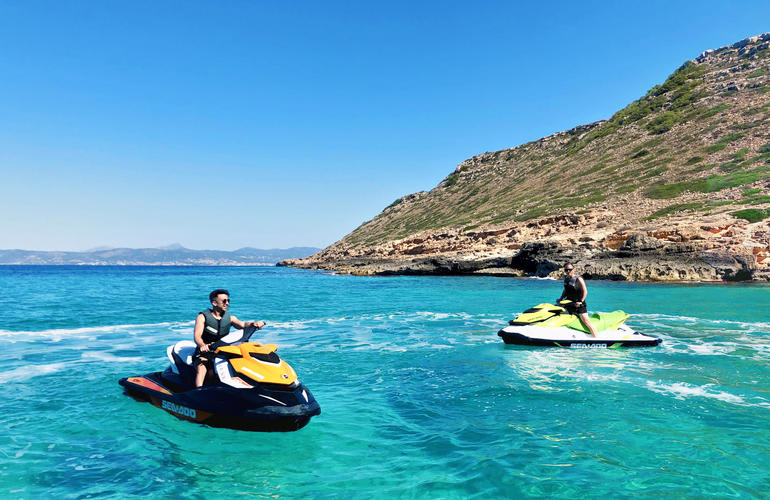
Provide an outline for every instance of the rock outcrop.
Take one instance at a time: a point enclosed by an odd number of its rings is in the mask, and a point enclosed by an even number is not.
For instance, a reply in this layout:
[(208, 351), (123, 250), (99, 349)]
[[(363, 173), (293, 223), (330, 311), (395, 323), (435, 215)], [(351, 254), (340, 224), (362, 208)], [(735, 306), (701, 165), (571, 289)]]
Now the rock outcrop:
[(684, 216), (670, 221), (665, 229), (651, 225), (613, 229), (596, 222), (588, 215), (573, 215), (486, 232), (438, 231), (423, 232), (411, 238), (372, 247), (351, 247), (336, 245), (308, 258), (283, 261), (280, 265), (317, 269), (324, 269), (359, 275), (425, 274), (470, 274), (557, 277), (564, 262), (574, 262), (585, 277), (591, 279), (650, 281), (727, 281), (770, 280), (770, 226), (766, 222), (752, 223), (726, 216), (697, 221)]

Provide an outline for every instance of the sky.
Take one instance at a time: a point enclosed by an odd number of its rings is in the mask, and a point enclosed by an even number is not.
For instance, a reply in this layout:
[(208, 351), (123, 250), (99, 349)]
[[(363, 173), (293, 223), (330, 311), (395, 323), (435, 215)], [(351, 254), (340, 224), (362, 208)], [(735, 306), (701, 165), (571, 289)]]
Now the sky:
[(525, 2), (501, 1), (200, 1), (114, 0), (73, 1), (0, 0), (0, 233), (0, 249), (80, 251), (96, 247), (158, 247), (176, 243), (195, 249), (323, 247), (335, 242), (406, 194), (432, 189), (462, 161), (477, 154), (509, 148), (612, 115), (702, 52), (770, 31), (770, 9), (765, 1)]

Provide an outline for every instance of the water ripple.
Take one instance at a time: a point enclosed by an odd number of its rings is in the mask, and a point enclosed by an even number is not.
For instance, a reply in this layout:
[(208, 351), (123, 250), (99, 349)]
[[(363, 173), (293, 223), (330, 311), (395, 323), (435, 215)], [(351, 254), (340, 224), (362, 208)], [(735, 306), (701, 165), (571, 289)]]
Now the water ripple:
[[(600, 299), (674, 304), (661, 314), (635, 313), (628, 322), (641, 332), (663, 337), (659, 348), (596, 351), (505, 347), (495, 333), (512, 315), (553, 295), (553, 282), (496, 278), (404, 277), (384, 280), (275, 269), (141, 270), (142, 277), (120, 270), (24, 281), (25, 293), (41, 297), (25, 306), (34, 324), (54, 325), (39, 331), (15, 322), (0, 334), (6, 340), (6, 360), (0, 373), (1, 431), (7, 444), (0, 450), (0, 493), (9, 498), (246, 498), (761, 497), (770, 474), (770, 443), (758, 438), (770, 424), (770, 314), (751, 304), (753, 316), (740, 312), (726, 318), (714, 318), (713, 303), (749, 303), (755, 290), (740, 287), (685, 288), (592, 283), (591, 292)], [(166, 346), (192, 336), (192, 313), (201, 309), (199, 287), (228, 283), (242, 319), (267, 319), (268, 325), (254, 339), (275, 345), (320, 402), (323, 413), (296, 434), (259, 434), (209, 428), (178, 420), (152, 406), (124, 396), (116, 380), (167, 366)], [(88, 293), (81, 310), (67, 310), (55, 288)], [(142, 308), (142, 293), (153, 295), (162, 309)], [(17, 290), (19, 283), (0, 274), (0, 285)], [(687, 308), (687, 316), (672, 313), (680, 304), (704, 304)], [(55, 323), (39, 323), (50, 312)]]

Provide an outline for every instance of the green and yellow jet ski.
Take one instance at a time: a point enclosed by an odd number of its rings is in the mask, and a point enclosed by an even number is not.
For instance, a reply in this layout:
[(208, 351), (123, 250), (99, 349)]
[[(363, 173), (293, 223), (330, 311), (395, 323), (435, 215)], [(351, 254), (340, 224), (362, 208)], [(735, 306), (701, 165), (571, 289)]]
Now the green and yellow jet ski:
[(566, 307), (570, 301), (561, 301), (561, 305), (547, 304), (540, 304), (520, 314), (498, 333), (505, 343), (518, 345), (584, 348), (646, 347), (659, 345), (662, 339), (645, 335), (635, 331), (625, 324), (628, 314), (620, 310), (607, 313), (594, 313), (589, 316), (592, 325), (597, 332), (597, 337), (592, 336), (578, 316), (569, 313)]

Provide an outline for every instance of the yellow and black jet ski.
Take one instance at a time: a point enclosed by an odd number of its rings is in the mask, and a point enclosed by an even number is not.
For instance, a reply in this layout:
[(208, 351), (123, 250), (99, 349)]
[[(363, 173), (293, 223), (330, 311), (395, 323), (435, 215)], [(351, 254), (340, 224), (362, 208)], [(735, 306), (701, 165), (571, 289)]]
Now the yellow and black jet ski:
[(179, 418), (211, 426), (253, 431), (293, 431), (304, 427), (312, 416), (320, 414), (320, 406), (310, 392), (299, 380), (292, 367), (276, 354), (277, 345), (247, 342), (257, 328), (249, 327), (241, 331), (235, 331), (212, 346), (214, 371), (203, 386), (198, 388), (194, 387), (195, 371), (191, 361), (197, 345), (188, 339), (178, 342), (166, 350), (171, 365), (162, 372), (124, 378), (119, 381), (126, 393), (139, 400), (147, 401)]
[(498, 334), (506, 344), (580, 348), (603, 348), (655, 346), (662, 342), (660, 338), (648, 336), (635, 331), (625, 324), (628, 314), (619, 310), (608, 313), (594, 313), (589, 316), (592, 325), (597, 332), (597, 336), (593, 337), (577, 315), (570, 314), (567, 308), (569, 301), (561, 301), (560, 305), (548, 304), (540, 304), (523, 312), (510, 321), (508, 326), (500, 330)]

